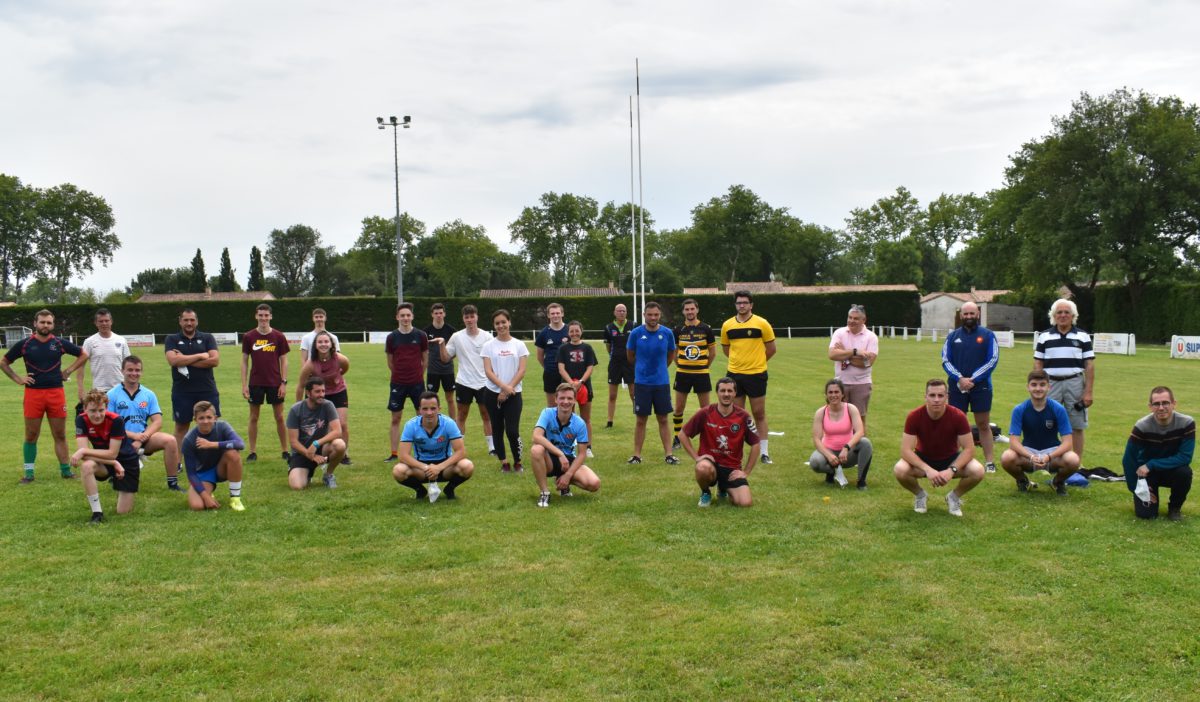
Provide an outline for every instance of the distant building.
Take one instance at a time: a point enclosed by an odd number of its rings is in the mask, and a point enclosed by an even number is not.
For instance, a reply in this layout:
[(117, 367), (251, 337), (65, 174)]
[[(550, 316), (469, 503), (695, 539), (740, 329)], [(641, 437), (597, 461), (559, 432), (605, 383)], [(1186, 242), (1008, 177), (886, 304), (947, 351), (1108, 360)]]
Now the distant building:
[(1029, 332), (1034, 331), (1033, 318), (1033, 310), (1028, 307), (1004, 304), (993, 301), (1010, 290), (977, 290), (973, 289), (969, 292), (933, 292), (921, 298), (921, 328), (943, 329), (952, 329), (959, 326), (958, 312), (965, 302), (975, 302), (980, 308), (980, 324), (994, 331), (1008, 331)]
[(718, 288), (684, 288), (683, 295), (715, 295), (725, 293), (731, 295), (738, 290), (747, 290), (754, 294), (816, 294), (870, 292), (901, 291), (919, 293), (918, 288), (912, 284), (866, 285), (831, 285), (809, 286), (787, 286), (779, 282), (727, 282), (724, 289)]

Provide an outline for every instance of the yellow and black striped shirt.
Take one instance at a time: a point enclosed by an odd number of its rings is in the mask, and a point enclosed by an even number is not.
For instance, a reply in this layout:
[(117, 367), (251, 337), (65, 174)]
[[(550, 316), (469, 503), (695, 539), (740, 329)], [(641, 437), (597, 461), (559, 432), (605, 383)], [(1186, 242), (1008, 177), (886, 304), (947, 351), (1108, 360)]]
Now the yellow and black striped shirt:
[(697, 321), (696, 325), (682, 325), (674, 329), (677, 347), (677, 353), (675, 361), (678, 373), (708, 374), (710, 354), (716, 344), (714, 330), (703, 322)]

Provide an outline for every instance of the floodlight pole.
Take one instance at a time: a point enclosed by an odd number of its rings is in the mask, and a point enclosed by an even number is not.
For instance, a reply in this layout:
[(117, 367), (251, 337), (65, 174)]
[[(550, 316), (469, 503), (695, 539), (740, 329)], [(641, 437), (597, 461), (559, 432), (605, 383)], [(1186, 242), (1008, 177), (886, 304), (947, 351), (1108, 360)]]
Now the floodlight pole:
[(395, 181), (395, 202), (396, 212), (395, 221), (396, 231), (395, 235), (396, 247), (397, 282), (397, 299), (399, 303), (404, 301), (403, 286), (403, 242), (401, 228), (401, 218), (399, 192), (398, 159), (398, 128), (410, 129), (411, 116), (406, 115), (399, 121), (396, 116), (390, 116), (386, 123), (383, 117), (377, 117), (377, 128), (381, 130), (388, 126), (393, 127), (394, 147)]

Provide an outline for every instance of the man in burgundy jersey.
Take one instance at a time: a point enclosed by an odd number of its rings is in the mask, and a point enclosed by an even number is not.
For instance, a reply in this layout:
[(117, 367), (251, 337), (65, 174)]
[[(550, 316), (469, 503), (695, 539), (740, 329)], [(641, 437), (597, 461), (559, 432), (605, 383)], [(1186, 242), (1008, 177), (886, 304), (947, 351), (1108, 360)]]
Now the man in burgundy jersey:
[(942, 487), (957, 479), (959, 485), (946, 496), (949, 514), (962, 517), (962, 496), (981, 482), (984, 477), (984, 468), (974, 457), (974, 443), (970, 426), (964, 413), (948, 403), (947, 383), (939, 378), (926, 382), (924, 405), (913, 410), (907, 416), (901, 442), (901, 458), (895, 466), (894, 473), (899, 483), (914, 495), (914, 511), (923, 515), (927, 510), (927, 492), (919, 485), (919, 479), (926, 478), (936, 487)]
[[(717, 403), (700, 409), (684, 426), (680, 435), (682, 447), (695, 462), (695, 478), (701, 490), (699, 507), (707, 507), (712, 503), (711, 488), (715, 482), (721, 495), (728, 494), (731, 504), (741, 507), (751, 507), (752, 498), (747, 479), (758, 459), (758, 452), (751, 451), (744, 469), (742, 467), (743, 449), (746, 444), (753, 446), (760, 443), (750, 413), (734, 404), (737, 390), (735, 380), (724, 376), (716, 384)], [(698, 451), (693, 447), (691, 438), (700, 436), (700, 446)]]

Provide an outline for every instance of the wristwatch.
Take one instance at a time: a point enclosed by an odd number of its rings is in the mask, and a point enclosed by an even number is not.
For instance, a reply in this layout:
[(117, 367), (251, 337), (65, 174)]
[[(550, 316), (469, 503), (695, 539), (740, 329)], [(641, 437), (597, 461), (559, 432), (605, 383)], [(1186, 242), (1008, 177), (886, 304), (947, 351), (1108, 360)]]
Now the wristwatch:
[(952, 473), (956, 475), (958, 471), (958, 467), (955, 464), (951, 464), (950, 469)]

